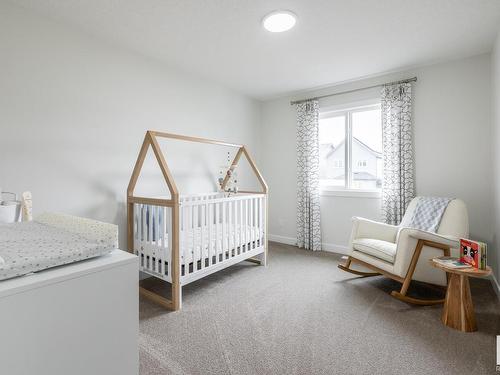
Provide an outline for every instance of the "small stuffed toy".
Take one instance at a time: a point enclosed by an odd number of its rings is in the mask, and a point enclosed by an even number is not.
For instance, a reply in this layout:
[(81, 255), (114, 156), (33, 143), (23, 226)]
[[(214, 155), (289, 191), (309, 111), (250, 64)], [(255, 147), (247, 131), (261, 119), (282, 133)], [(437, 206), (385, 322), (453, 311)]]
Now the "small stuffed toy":
[(33, 217), (32, 212), (32, 197), (31, 192), (27, 191), (22, 193), (22, 221), (32, 221)]

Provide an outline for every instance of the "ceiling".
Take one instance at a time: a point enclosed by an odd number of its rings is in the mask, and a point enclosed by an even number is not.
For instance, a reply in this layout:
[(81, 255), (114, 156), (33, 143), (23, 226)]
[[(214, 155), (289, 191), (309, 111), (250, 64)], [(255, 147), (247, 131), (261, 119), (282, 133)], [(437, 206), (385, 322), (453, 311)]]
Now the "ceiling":
[[(490, 51), (500, 24), (500, 0), (11, 0), (16, 4), (77, 27), (112, 42), (217, 82), (259, 99), (267, 99), (291, 92), (430, 63), (465, 57)], [(290, 9), (298, 15), (297, 26), (290, 31), (278, 34), (268, 33), (259, 24), (264, 14), (276, 9)]]

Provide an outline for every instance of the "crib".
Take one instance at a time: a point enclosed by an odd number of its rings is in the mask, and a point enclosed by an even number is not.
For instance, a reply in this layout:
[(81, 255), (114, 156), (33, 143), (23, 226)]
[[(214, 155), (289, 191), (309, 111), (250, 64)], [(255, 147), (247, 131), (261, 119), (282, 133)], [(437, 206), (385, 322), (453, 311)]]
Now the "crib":
[[(127, 193), (128, 228), (128, 250), (139, 257), (141, 271), (170, 283), (173, 297), (169, 299), (143, 287), (139, 288), (140, 294), (171, 310), (179, 310), (182, 305), (182, 287), (201, 278), (240, 262), (247, 260), (266, 265), (267, 259), (267, 186), (245, 146), (241, 145), (206, 139), (152, 131), (147, 131), (129, 185)], [(220, 192), (184, 195), (180, 195), (156, 138), (162, 137), (191, 142), (208, 143), (239, 148), (220, 187)], [(134, 195), (134, 189), (147, 152), (150, 146), (152, 148), (171, 194), (171, 197), (139, 197)], [(231, 173), (236, 167), (242, 156), (246, 157), (261, 186), (262, 191), (243, 191), (236, 193), (225, 192), (225, 187)]]

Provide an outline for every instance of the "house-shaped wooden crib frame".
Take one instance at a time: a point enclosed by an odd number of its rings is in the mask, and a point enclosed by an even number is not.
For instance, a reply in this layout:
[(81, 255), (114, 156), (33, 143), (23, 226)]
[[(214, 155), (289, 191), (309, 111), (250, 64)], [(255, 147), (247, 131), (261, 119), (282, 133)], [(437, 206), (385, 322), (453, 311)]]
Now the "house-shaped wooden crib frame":
[[(181, 306), (181, 280), (179, 240), (180, 228), (180, 195), (173, 177), (158, 142), (157, 138), (165, 138), (191, 142), (212, 144), (222, 146), (237, 148), (238, 150), (219, 188), (224, 191), (232, 173), (238, 164), (242, 155), (246, 158), (261, 187), (262, 191), (240, 191), (240, 193), (257, 194), (263, 194), (267, 203), (268, 187), (253, 159), (244, 145), (208, 139), (154, 131), (146, 132), (127, 190), (127, 244), (129, 252), (134, 252), (134, 204), (144, 204), (171, 208), (171, 218), (166, 218), (171, 220), (172, 229), (171, 248), (171, 254), (172, 300), (168, 299), (140, 286), (139, 290), (141, 295), (171, 310), (179, 310)], [(170, 199), (152, 198), (135, 196), (134, 191), (148, 151), (151, 146), (171, 195)], [(267, 209), (265, 209), (265, 218), (263, 238), (264, 256), (260, 259), (245, 259), (265, 264), (268, 247), (267, 232)]]

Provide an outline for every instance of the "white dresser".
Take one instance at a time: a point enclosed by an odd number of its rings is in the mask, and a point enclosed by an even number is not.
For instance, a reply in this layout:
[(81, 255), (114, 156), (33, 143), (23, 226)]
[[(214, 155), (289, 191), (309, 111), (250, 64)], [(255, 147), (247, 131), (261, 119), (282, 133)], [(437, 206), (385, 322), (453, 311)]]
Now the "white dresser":
[(41, 272), (0, 282), (0, 373), (11, 375), (101, 375), (138, 375), (138, 331), (139, 327), (138, 304), (138, 257), (119, 250), (115, 250), (109, 254), (96, 258), (46, 270)]

